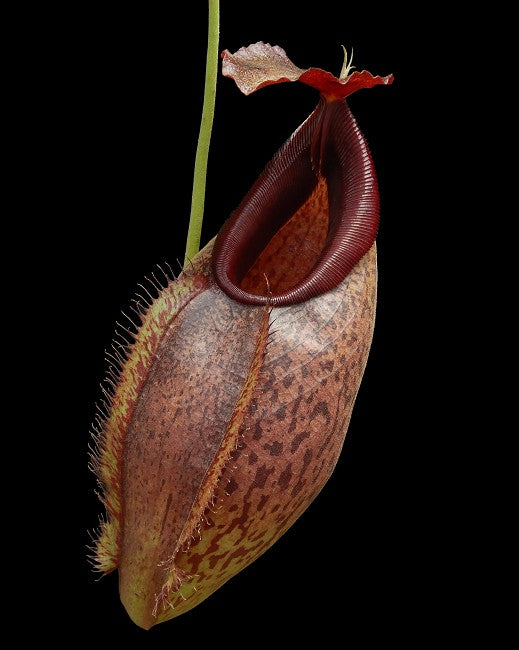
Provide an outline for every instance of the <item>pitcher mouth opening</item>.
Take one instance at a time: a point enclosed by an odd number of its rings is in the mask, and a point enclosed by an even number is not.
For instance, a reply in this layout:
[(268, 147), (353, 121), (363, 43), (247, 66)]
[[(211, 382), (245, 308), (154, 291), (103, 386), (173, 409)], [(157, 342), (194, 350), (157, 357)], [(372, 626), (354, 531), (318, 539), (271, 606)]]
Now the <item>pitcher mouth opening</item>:
[(322, 254), (328, 233), (329, 221), (328, 191), (324, 178), (320, 178), (309, 197), (301, 206), (280, 228), (264, 248), (238, 284), (240, 289), (251, 295), (278, 297), (286, 295), (309, 276)]
[(345, 101), (321, 102), (312, 114), (280, 149), (217, 236), (213, 253), (212, 268), (217, 285), (230, 297), (242, 303), (279, 306), (299, 303), (322, 294), (338, 286), (373, 244), (378, 226), (378, 193), (375, 173), (366, 143)]

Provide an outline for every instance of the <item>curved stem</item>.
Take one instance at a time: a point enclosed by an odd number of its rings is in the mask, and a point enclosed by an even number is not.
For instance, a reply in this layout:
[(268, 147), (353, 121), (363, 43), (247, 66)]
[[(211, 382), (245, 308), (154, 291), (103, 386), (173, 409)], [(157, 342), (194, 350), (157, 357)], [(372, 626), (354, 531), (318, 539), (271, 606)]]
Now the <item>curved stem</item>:
[(203, 108), (197, 149), (196, 153), (193, 184), (191, 209), (184, 264), (185, 267), (199, 250), (204, 209), (207, 165), (211, 135), (214, 113), (218, 64), (219, 18), (219, 0), (209, 0), (208, 40)]

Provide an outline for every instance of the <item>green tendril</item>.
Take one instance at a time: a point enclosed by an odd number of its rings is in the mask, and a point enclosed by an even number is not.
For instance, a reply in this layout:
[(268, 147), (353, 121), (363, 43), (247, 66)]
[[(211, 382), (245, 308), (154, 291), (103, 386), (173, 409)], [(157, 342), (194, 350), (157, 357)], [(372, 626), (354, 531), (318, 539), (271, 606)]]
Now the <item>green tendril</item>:
[(195, 161), (191, 208), (184, 263), (184, 268), (199, 251), (204, 210), (207, 169), (208, 158), (215, 105), (216, 86), (218, 66), (219, 22), (219, 0), (209, 0), (208, 40), (203, 108)]

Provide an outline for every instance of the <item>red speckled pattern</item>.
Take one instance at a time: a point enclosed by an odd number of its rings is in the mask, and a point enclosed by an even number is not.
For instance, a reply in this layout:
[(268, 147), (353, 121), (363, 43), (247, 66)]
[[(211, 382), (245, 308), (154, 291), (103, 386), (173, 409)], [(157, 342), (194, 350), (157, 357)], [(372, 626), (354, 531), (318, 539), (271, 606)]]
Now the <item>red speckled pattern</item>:
[[(149, 619), (155, 606), (157, 597), (168, 578), (168, 566), (162, 566), (182, 547), (184, 530), (193, 519), (192, 511), (209, 468), (219, 453), (243, 387), (248, 379), (265, 308), (252, 308), (229, 300), (212, 282), (209, 288), (195, 296), (176, 317), (174, 324), (165, 331), (136, 404), (126, 433), (122, 463), (122, 493), (123, 513), (121, 549), (119, 566), (121, 595), (127, 610), (136, 609)], [(207, 497), (199, 507), (191, 527), (196, 527), (211, 496), (211, 489), (205, 489)], [(172, 577), (172, 585), (177, 583), (177, 574)]]
[(95, 565), (104, 573), (118, 567), (121, 600), (133, 622), (146, 629), (190, 610), (266, 551), (295, 522), (325, 485), (339, 457), (369, 352), (375, 317), (377, 276), (375, 243), (379, 208), (377, 182), (369, 150), (344, 97), (359, 88), (393, 81), (363, 72), (349, 75), (346, 64), (342, 80), (314, 67), (304, 71), (293, 65), (281, 48), (258, 43), (234, 54), (224, 53), (224, 69), (247, 94), (266, 84), (298, 79), (319, 89), (322, 96), (317, 108), (280, 149), (217, 236), (149, 306), (125, 359), (114, 349), (122, 374), (109, 377), (114, 394), (107, 394), (107, 414), (97, 438), (98, 453), (92, 460), (102, 488), (108, 519), (102, 525), (96, 549)]
[(121, 368), (118, 379), (112, 366), (103, 386), (104, 408), (94, 427), (94, 452), (91, 457), (91, 466), (97, 475), (101, 491), (101, 500), (106, 509), (106, 519), (102, 521), (95, 547), (94, 565), (101, 573), (109, 573), (119, 565), (123, 519), (121, 496), (122, 488), (122, 458), (125, 447), (126, 435), (147, 380), (149, 371), (153, 366), (156, 354), (172, 323), (190, 301), (208, 286), (209, 278), (198, 270), (198, 263), (207, 264), (207, 260), (200, 254), (190, 273), (185, 273), (176, 281), (169, 284), (141, 316), (141, 323), (133, 344), (126, 349), (119, 342), (114, 346), (111, 363)]
[(240, 284), (240, 288), (249, 293), (264, 291), (268, 288), (272, 293), (283, 293), (302, 280), (308, 275), (318, 260), (325, 244), (328, 230), (328, 196), (326, 184), (322, 178), (308, 199), (294, 215), (274, 236), (250, 268)]
[(121, 598), (131, 618), (145, 629), (189, 610), (270, 547), (304, 511), (327, 481), (339, 456), (371, 342), (376, 302), (376, 256), (374, 246), (336, 289), (297, 305), (269, 309), (237, 303), (219, 290), (210, 272), (210, 245), (193, 263), (198, 272), (191, 280), (206, 288), (192, 298), (165, 330), (147, 370), (147, 380), (137, 399), (126, 433), (121, 466), (122, 533), (118, 558)]

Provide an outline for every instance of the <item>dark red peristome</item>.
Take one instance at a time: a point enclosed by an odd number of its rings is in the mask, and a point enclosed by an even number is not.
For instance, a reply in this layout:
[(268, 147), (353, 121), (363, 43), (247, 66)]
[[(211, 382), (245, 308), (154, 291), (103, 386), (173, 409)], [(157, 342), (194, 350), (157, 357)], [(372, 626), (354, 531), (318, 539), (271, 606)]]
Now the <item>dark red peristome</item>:
[[(192, 609), (272, 546), (292, 525), (325, 486), (339, 457), (370, 347), (376, 307), (376, 249), (373, 243), (378, 223), (378, 194), (374, 170), (366, 144), (342, 95), (354, 80), (346, 63), (342, 81), (320, 70), (310, 82), (322, 92), (320, 104), (275, 156), (217, 237), (150, 303), (125, 360), (116, 346), (114, 362), (122, 365), (119, 379), (110, 366), (108, 379), (115, 393), (104, 391), (109, 412), (95, 441), (100, 453), (92, 459), (102, 487), (108, 519), (103, 522), (95, 551), (95, 564), (104, 574), (118, 567), (120, 598), (132, 620), (144, 630)], [(264, 85), (313, 75), (316, 69), (302, 70), (293, 65), (281, 48), (257, 43), (229, 57), (227, 70), (247, 94)], [(362, 87), (383, 82), (365, 74)], [(275, 307), (301, 302), (285, 310)]]
[[(280, 149), (217, 236), (213, 256), (213, 273), (220, 288), (233, 299), (243, 303), (279, 306), (298, 303), (317, 296), (338, 286), (372, 245), (378, 228), (379, 198), (375, 171), (367, 144), (345, 100), (327, 101), (322, 99), (313, 113)], [(327, 232), (323, 247), (309, 273), (284, 291), (268, 290), (268, 271), (263, 289), (258, 288), (258, 294), (245, 291), (240, 284), (261, 253), (279, 230), (309, 198), (316, 189), (320, 178), (325, 180), (327, 191), (328, 213)], [(297, 256), (293, 261), (295, 267), (298, 263)]]
[(287, 305), (301, 302), (330, 290), (340, 284), (374, 242), (378, 226), (379, 202), (375, 172), (367, 145), (344, 99), (359, 89), (391, 84), (394, 76), (375, 76), (366, 71), (349, 73), (351, 65), (346, 59), (339, 78), (320, 68), (299, 68), (288, 57), (283, 49), (261, 41), (239, 49), (233, 54), (226, 50), (222, 54), (222, 73), (232, 78), (245, 95), (272, 84), (300, 81), (320, 91), (321, 100), (315, 111), (278, 152), (220, 232), (215, 243), (212, 266), (217, 283), (234, 300), (251, 304)]

